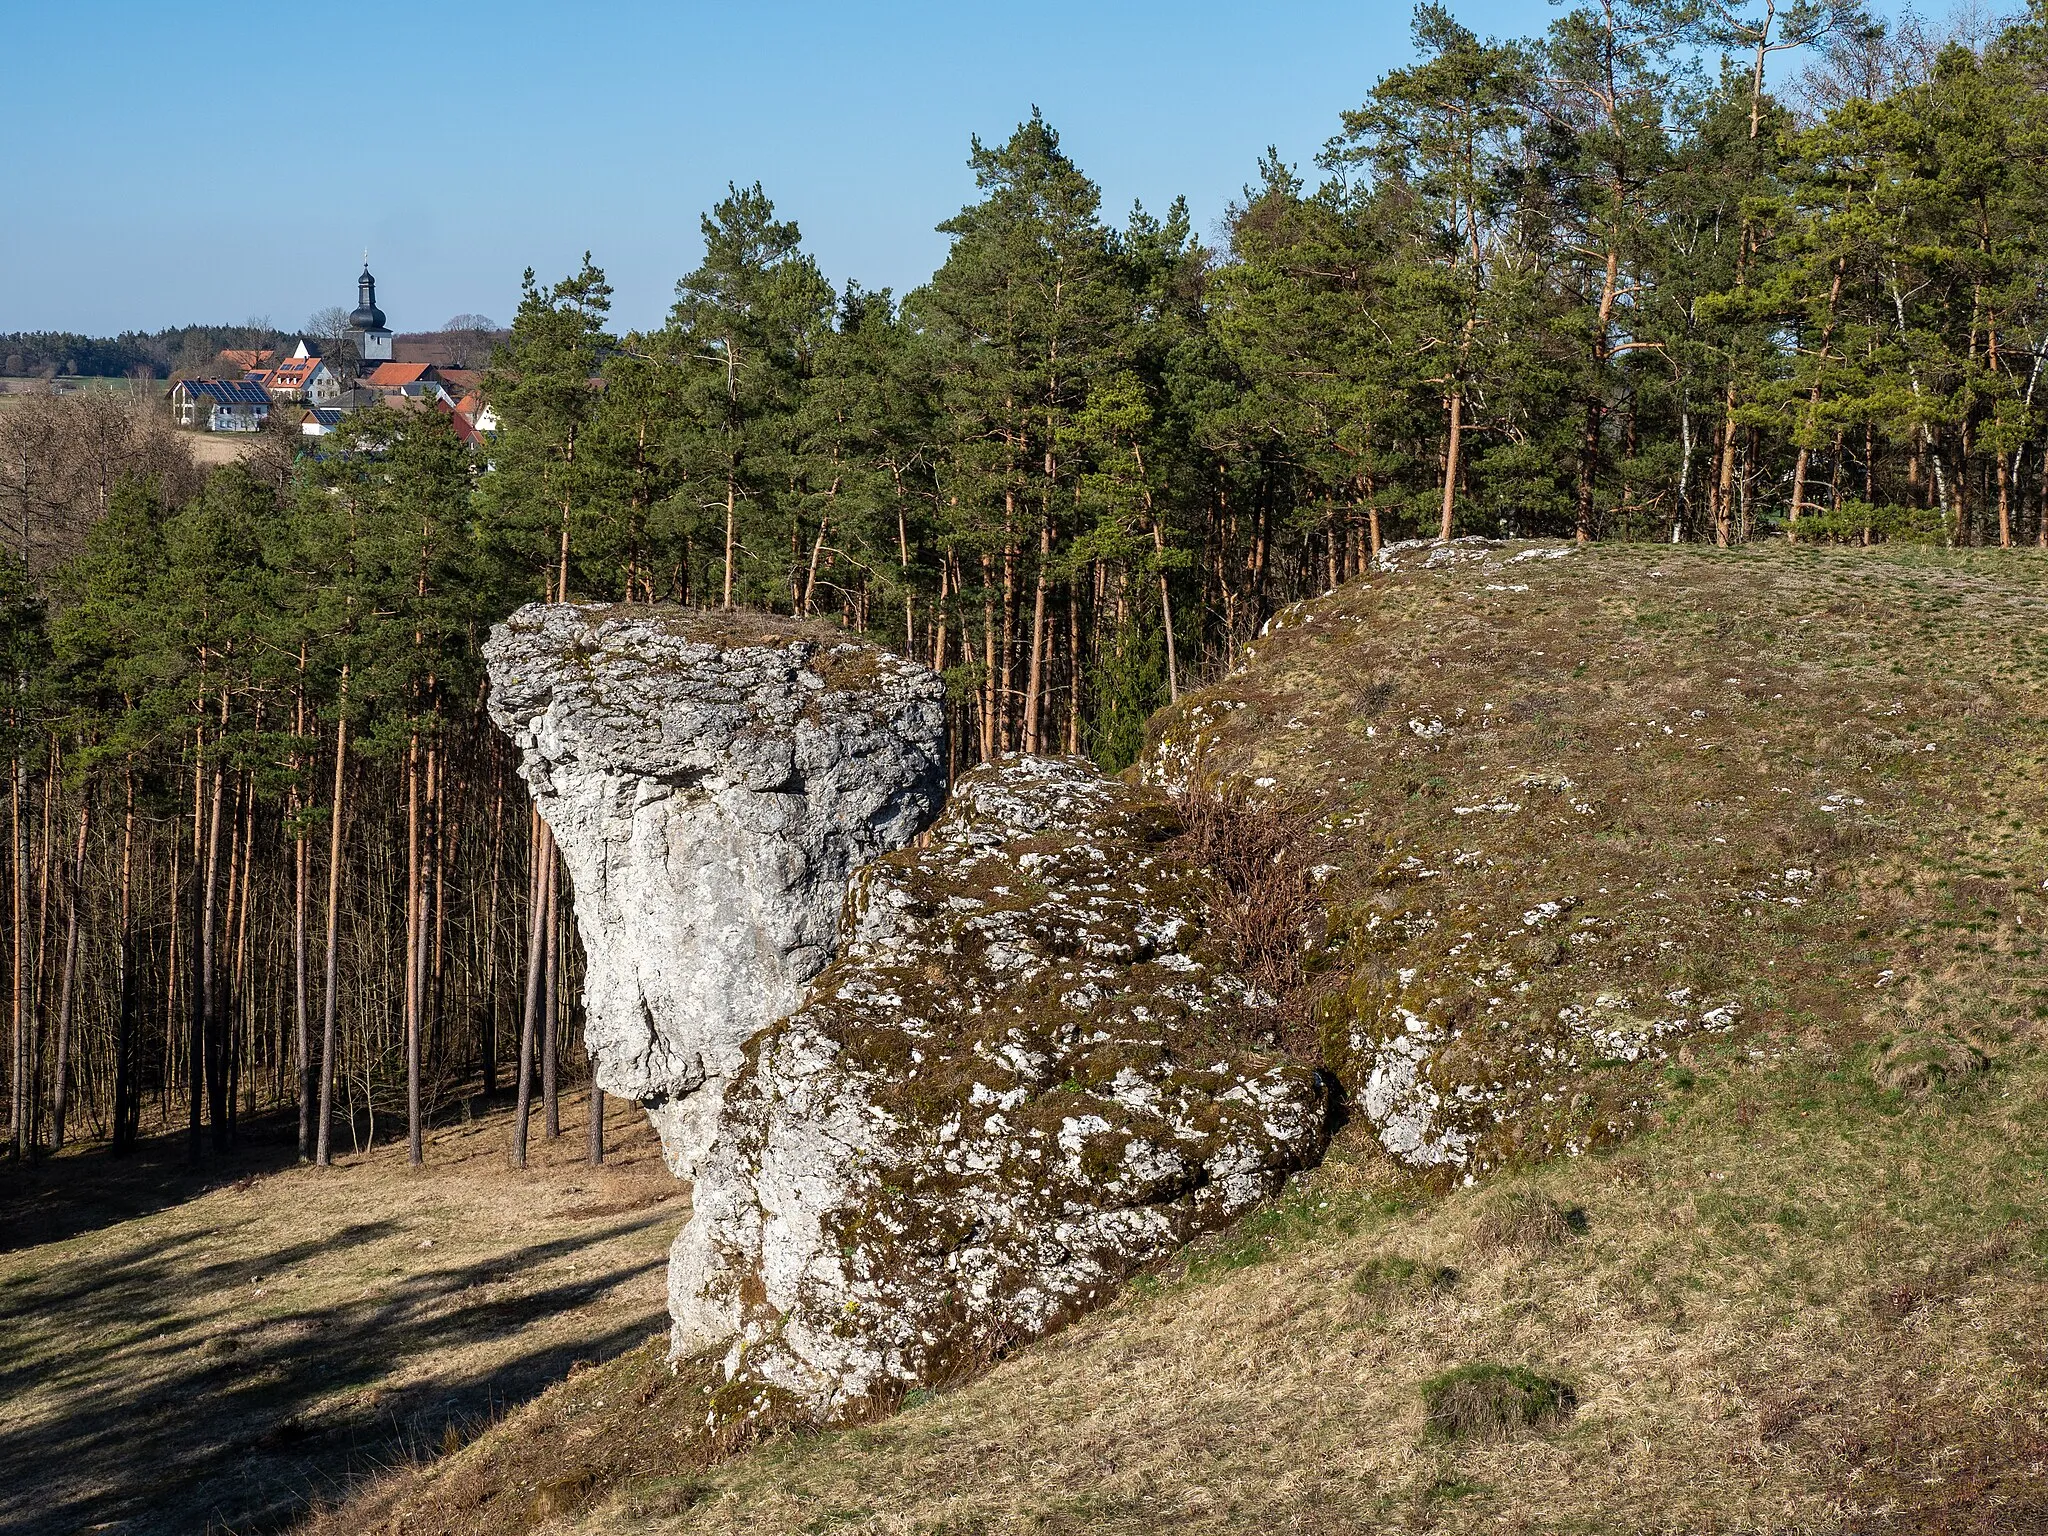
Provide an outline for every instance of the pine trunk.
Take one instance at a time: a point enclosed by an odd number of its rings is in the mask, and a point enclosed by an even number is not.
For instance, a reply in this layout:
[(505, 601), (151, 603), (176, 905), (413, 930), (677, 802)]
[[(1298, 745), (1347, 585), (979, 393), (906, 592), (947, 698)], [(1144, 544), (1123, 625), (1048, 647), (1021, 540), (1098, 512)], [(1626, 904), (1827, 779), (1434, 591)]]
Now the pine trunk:
[(561, 1135), (559, 1107), (559, 1027), (560, 947), (559, 862), (550, 836), (544, 923), (545, 942), (541, 1060), (544, 1132), (549, 1141)]
[(405, 986), (404, 1004), (409, 1164), (417, 1167), (424, 1161), (421, 1118), (420, 907), (422, 886), (420, 865), (419, 744), (416, 733), (409, 741), (407, 768), (407, 884)]
[(331, 812), (330, 849), (327, 896), (322, 1037), (319, 1069), (316, 1162), (321, 1167), (331, 1166), (331, 1133), (332, 1101), (336, 1062), (337, 1030), (339, 913), (343, 844), (344, 791), (348, 728), (346, 709), (349, 675), (346, 665), (340, 675), (341, 713), (338, 722)]
[[(20, 805), (24, 767), (18, 756), (13, 759), (13, 775), (11, 783), (12, 978), (13, 1065), (11, 1112), (12, 1139), (16, 1163), (25, 1162), (29, 1149), (28, 1122), (29, 1044), (24, 1013), (22, 923), (25, 892), (25, 834)], [(196, 1151), (197, 1125), (197, 1100), (195, 1096), (193, 1133)]]
[(56, 1031), (53, 1091), (52, 1150), (61, 1150), (64, 1141), (70, 1062), (72, 1005), (79, 931), (79, 902), (81, 898), (89, 821), (89, 802), (80, 805), (72, 868), (66, 902), (66, 929), (62, 955)]
[(528, 903), (529, 925), (526, 983), (521, 1027), (516, 1112), (513, 1130), (512, 1160), (515, 1167), (524, 1168), (526, 1163), (535, 1052), (545, 943), (543, 929), (551, 855), (548, 827), (535, 811), (530, 815), (530, 845), (532, 852)]
[(134, 808), (133, 766), (124, 769), (125, 796), (119, 890), (119, 934), (114, 991), (116, 1003), (113, 1146), (117, 1152), (132, 1148), (139, 1129), (140, 1093), (136, 1077), (136, 1001), (134, 995), (131, 926)]
[(1448, 543), (1452, 537), (1455, 489), (1460, 469), (1462, 426), (1462, 392), (1451, 394), (1448, 401), (1449, 414), (1447, 447), (1442, 496), (1439, 542)]

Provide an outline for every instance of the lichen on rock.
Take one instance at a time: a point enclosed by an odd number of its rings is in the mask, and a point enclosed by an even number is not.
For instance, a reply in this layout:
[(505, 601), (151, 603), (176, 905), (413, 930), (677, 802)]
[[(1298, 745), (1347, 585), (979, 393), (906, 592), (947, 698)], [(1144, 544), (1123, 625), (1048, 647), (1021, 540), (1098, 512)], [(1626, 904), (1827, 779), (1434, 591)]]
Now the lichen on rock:
[(574, 909), (587, 960), (585, 1035), (602, 1088), (646, 1104), (673, 1170), (689, 1175), (711, 1134), (720, 1098), (749, 1036), (796, 1005), (806, 982), (831, 958), (845, 886), (854, 869), (917, 835), (943, 803), (946, 771), (942, 684), (933, 673), (830, 628), (766, 615), (594, 604), (533, 605), (515, 612), (486, 642), (492, 718), (520, 747), (523, 773), (574, 881)]
[(721, 1351), (729, 1377), (790, 1395), (819, 1416), (949, 1376), (1080, 1314), (1131, 1272), (1248, 1210), (1321, 1155), (1327, 1134), (1325, 1085), (1308, 1067), (1231, 1047), (1225, 1022), (1261, 1001), (1201, 943), (1209, 877), (1175, 859), (1176, 813), (1165, 795), (1107, 780), (1080, 759), (1010, 758), (967, 773), (922, 845), (888, 855), (858, 875), (848, 897), (842, 955), (818, 977), (804, 1006), (750, 1041), (695, 1188), (693, 1219), (677, 1241), (669, 1275), (676, 1355)]

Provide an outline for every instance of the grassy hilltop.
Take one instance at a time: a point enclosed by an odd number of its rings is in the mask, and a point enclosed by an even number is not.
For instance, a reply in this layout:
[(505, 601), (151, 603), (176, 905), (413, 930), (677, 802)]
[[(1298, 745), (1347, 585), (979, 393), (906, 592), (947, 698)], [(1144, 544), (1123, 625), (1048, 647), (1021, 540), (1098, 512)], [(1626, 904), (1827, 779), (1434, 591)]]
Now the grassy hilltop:
[(1408, 1172), (1354, 1119), (1325, 1163), (1268, 1209), (1131, 1286), (1113, 1306), (965, 1383), (868, 1425), (711, 1446), (694, 1426), (695, 1373), (669, 1377), (657, 1341), (569, 1379), (457, 1452), (371, 1487), (320, 1529), (409, 1531), (1973, 1531), (2048, 1530), (2048, 1121), (2047, 1010), (2048, 564), (2024, 554), (1889, 550), (1600, 548), (1558, 556), (1466, 547), (1285, 610), (1233, 675), (1154, 721), (1152, 761), (1191, 761), (1293, 818), (1295, 855), (1315, 881), (1309, 1049), (1354, 1075), (1360, 1047), (1411, 1015), (1445, 1031), (1428, 1071), (1467, 1137), (1467, 1163)]

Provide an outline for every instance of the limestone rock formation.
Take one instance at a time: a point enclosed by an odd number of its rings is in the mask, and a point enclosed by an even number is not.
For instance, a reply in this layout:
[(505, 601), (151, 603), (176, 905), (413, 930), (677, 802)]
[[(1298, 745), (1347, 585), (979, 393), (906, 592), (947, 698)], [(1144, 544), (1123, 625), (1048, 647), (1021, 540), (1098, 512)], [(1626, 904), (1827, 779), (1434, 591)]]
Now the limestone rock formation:
[(601, 1087), (647, 1105), (673, 1170), (690, 1174), (711, 1135), (724, 1085), (740, 1067), (746, 1039), (796, 1006), (804, 986), (831, 958), (845, 888), (852, 870), (913, 838), (935, 815), (945, 796), (943, 688), (935, 674), (826, 627), (767, 616), (606, 605), (531, 605), (513, 614), (486, 642), (493, 719), (521, 748), (522, 770), (574, 880), (574, 908), (587, 959), (586, 1034)]
[(966, 774), (925, 844), (887, 856), (855, 877), (840, 957), (818, 977), (806, 1005), (750, 1042), (695, 1188), (693, 1218), (677, 1241), (669, 1270), (676, 1355), (722, 1350), (735, 1383), (786, 1393), (820, 1416), (947, 1376), (1078, 1315), (1131, 1271), (1243, 1213), (1321, 1155), (1327, 1135), (1324, 1081), (1310, 1069), (1228, 1044), (1255, 1032), (1261, 999), (1200, 942), (1209, 878), (1175, 858), (1173, 804), (1162, 794), (1109, 781), (1078, 759), (1010, 758)]

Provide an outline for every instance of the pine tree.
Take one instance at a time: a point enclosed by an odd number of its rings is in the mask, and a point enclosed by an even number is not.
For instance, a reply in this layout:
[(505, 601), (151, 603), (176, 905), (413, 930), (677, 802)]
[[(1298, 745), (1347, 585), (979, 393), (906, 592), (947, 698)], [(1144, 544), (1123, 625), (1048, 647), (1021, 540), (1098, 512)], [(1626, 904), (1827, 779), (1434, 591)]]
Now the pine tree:
[[(929, 337), (946, 421), (946, 465), (941, 488), (956, 526), (955, 542), (980, 559), (985, 649), (983, 753), (1017, 746), (1036, 752), (1049, 745), (1046, 709), (1053, 587), (1066, 573), (1063, 544), (1073, 527), (1062, 525), (1082, 466), (1066, 453), (1090, 382), (1126, 346), (1132, 300), (1112, 253), (1096, 187), (1061, 150), (1057, 133), (1037, 112), (998, 148), (974, 140), (970, 160), (982, 198), (939, 227), (954, 238), (946, 260), (929, 285), (906, 301), (910, 318)], [(1022, 635), (1025, 582), (1031, 593), (1028, 637)], [(1028, 647), (1020, 681), (1017, 651), (1020, 638)]]
[(544, 290), (527, 269), (509, 343), (494, 358), (482, 392), (504, 424), (493, 447), (494, 471), (486, 483), (486, 533), (493, 556), (519, 581), (531, 583), (538, 594), (565, 601), (572, 588), (572, 562), (576, 556), (579, 509), (587, 509), (591, 485), (600, 477), (582, 441), (598, 411), (597, 375), (614, 342), (603, 329), (611, 303), (611, 286), (586, 251), (581, 269)]
[(785, 601), (802, 558), (801, 497), (791, 492), (796, 470), (794, 439), (801, 393), (833, 314), (834, 293), (802, 246), (797, 224), (775, 218), (773, 205), (758, 184), (734, 188), (700, 221), (706, 248), (704, 263), (677, 284), (677, 300), (656, 346), (681, 379), (682, 404), (673, 452), (684, 468), (697, 509), (717, 531), (719, 604)]

